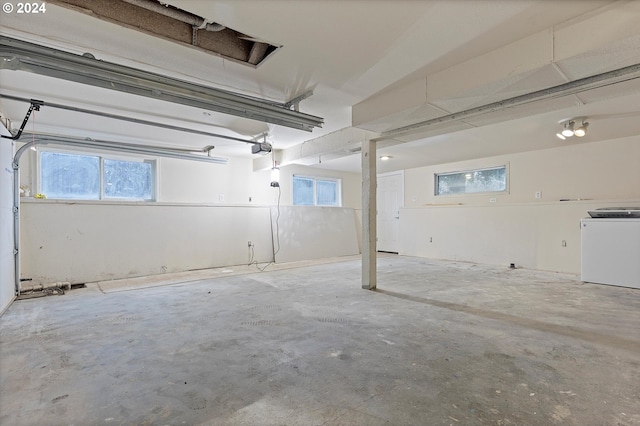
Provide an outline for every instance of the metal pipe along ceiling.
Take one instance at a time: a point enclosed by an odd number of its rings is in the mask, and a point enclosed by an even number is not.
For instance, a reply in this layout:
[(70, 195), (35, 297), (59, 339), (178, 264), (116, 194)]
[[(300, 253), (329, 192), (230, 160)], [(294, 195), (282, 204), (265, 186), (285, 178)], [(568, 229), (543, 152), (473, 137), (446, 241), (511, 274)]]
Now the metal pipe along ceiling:
[(226, 28), (226, 27), (220, 24), (207, 22), (205, 19), (193, 14), (171, 6), (165, 6), (154, 1), (142, 0), (122, 0), (122, 1), (145, 9), (186, 23), (198, 28), (216, 32), (220, 31)]

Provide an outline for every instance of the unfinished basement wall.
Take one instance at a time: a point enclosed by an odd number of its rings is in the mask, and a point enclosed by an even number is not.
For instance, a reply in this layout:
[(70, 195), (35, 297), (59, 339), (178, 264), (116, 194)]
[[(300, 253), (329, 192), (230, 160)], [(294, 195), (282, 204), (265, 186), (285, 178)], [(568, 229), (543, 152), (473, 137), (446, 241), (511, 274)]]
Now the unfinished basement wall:
[[(230, 204), (275, 205), (278, 200), (278, 189), (270, 186), (271, 170), (253, 171), (252, 159), (242, 158), (230, 158), (228, 166), (171, 159), (160, 159), (158, 167), (159, 171), (159, 202), (196, 202)], [(361, 187), (360, 174), (320, 169), (307, 166), (293, 164), (281, 167), (280, 176), (280, 204), (285, 205), (293, 205), (293, 175), (303, 175), (312, 177), (341, 179), (342, 184), (342, 207), (360, 209), (361, 203), (360, 195)]]
[[(252, 255), (247, 242), (253, 242), (253, 260), (266, 263), (273, 258), (272, 225), (272, 208), (277, 202), (278, 189), (270, 186), (270, 171), (252, 172), (251, 159), (230, 158), (228, 166), (162, 158), (158, 162), (158, 201), (149, 203), (42, 200), (23, 198), (21, 211), (22, 277), (38, 282), (68, 281), (78, 283), (233, 265), (247, 264)], [(329, 232), (318, 230), (306, 246), (296, 248), (296, 260), (318, 258), (319, 248), (322, 256), (342, 254), (342, 240), (332, 239)], [(356, 225), (354, 208), (360, 204), (359, 174), (323, 172), (316, 175), (342, 178), (345, 208), (339, 210), (353, 218), (353, 229)], [(291, 177), (293, 173), (315, 174), (301, 165), (282, 169), (281, 206), (292, 210)], [(28, 152), (21, 163), (21, 174), (25, 182), (37, 191), (36, 152)], [(318, 209), (312, 213), (318, 222), (330, 223), (336, 211)], [(299, 224), (283, 220), (279, 224), (279, 232), (291, 235)], [(358, 247), (358, 241), (352, 241), (350, 247)], [(342, 233), (335, 226), (331, 232)], [(354, 235), (350, 228), (344, 235)], [(278, 258), (282, 262), (290, 259)]]
[(13, 252), (14, 248), (13, 221), (13, 170), (12, 166), (13, 150), (13, 142), (7, 139), (2, 139), (0, 142), (0, 314), (2, 314), (11, 303), (15, 297), (14, 270), (14, 259)]
[[(512, 263), (524, 268), (573, 273), (580, 273), (580, 219), (588, 216), (587, 210), (604, 207), (640, 206), (640, 137), (636, 137), (566, 146), (550, 149), (405, 170), (405, 207), (400, 214), (400, 253), (406, 255), (494, 264), (507, 266)], [(458, 196), (434, 196), (434, 174), (503, 165), (509, 166), (509, 192)], [(535, 193), (540, 192), (542, 197), (536, 200)]]

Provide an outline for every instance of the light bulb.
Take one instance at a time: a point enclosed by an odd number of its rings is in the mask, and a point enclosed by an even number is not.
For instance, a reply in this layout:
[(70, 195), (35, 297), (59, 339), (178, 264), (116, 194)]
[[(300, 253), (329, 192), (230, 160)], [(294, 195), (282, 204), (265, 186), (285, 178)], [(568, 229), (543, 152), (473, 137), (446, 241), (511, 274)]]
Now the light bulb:
[(582, 137), (586, 135), (587, 130), (589, 123), (587, 122), (583, 122), (581, 126), (574, 131), (575, 136), (580, 137)]
[(280, 170), (276, 167), (273, 167), (271, 171), (271, 181), (270, 186), (275, 187), (279, 187)]
[(561, 131), (562, 135), (566, 137), (570, 137), (574, 135), (574, 127), (575, 123), (574, 121), (570, 121), (567, 123), (565, 123), (564, 129)]

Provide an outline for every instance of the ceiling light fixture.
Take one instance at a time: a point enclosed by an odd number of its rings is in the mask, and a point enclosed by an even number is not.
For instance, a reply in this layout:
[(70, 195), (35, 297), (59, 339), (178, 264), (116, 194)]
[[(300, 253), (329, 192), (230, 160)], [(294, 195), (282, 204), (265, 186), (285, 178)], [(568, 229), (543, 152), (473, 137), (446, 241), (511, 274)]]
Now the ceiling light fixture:
[(564, 128), (561, 133), (563, 136), (567, 137), (571, 137), (575, 134), (574, 133), (575, 122), (572, 120), (564, 124)]
[(582, 121), (582, 125), (576, 129), (575, 128), (574, 135), (578, 137), (582, 137), (586, 135), (588, 126), (589, 126), (589, 123), (584, 120)]
[(386, 161), (390, 159), (391, 158), (393, 157), (385, 155), (383, 156), (382, 156), (379, 158), (383, 161)]
[(271, 171), (271, 179), (270, 186), (273, 187), (279, 187), (280, 173), (280, 169), (276, 166), (274, 166)]
[[(583, 137), (586, 135), (589, 124), (586, 117), (574, 117), (576, 118), (564, 119), (558, 123), (563, 125), (563, 129), (558, 133), (555, 134), (559, 139), (564, 140), (575, 135), (577, 137)], [(582, 123), (578, 125), (575, 123)]]
[[(271, 170), (271, 179), (270, 186), (273, 187), (279, 187), (280, 174), (280, 170), (277, 162), (274, 158), (273, 162), (273, 166)], [(266, 141), (266, 137), (265, 135), (265, 139)]]

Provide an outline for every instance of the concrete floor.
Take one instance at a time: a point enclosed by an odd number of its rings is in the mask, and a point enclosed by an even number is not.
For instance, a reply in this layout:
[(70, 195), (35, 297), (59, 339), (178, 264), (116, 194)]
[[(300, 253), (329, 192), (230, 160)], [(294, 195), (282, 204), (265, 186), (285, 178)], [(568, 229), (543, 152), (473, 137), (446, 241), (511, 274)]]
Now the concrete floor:
[(380, 257), (378, 292), (361, 290), (359, 260), (232, 276), (132, 290), (127, 285), (108, 288), (92, 285), (63, 295), (15, 302), (0, 319), (0, 425), (506, 425), (640, 425), (640, 290), (580, 283), (576, 276), (393, 256)]

